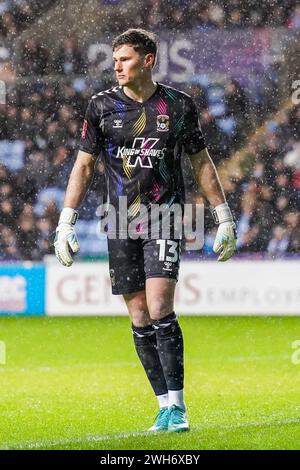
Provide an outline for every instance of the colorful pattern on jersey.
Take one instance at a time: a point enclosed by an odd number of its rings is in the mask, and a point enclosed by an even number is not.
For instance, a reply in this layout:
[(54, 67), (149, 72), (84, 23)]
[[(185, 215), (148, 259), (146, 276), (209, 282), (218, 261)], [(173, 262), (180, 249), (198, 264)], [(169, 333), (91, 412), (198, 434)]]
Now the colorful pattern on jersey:
[(166, 163), (164, 159), (161, 159), (160, 161), (159, 168), (159, 172), (162, 178), (165, 182), (168, 182), (170, 176), (168, 171)]
[(141, 134), (144, 130), (146, 126), (146, 114), (145, 109), (144, 107), (141, 115), (134, 124), (133, 127), (133, 135), (136, 136)]
[(110, 157), (112, 157), (114, 153), (114, 146), (112, 141), (111, 139), (107, 142), (106, 147), (106, 149), (109, 156)]
[(128, 215), (129, 219), (131, 219), (135, 217), (139, 212), (141, 203), (141, 198), (140, 194), (138, 194), (128, 209)]
[(175, 101), (176, 99), (176, 92), (171, 89), (166, 87), (165, 90), (165, 92), (172, 101)]
[(172, 198), (167, 202), (167, 204), (170, 208), (171, 206), (174, 202), (176, 197), (174, 196), (170, 197)]
[(123, 170), (128, 179), (131, 179), (132, 175), (132, 167), (129, 166), (128, 163), (130, 159), (130, 156), (126, 155), (123, 158), (122, 164)]
[(125, 115), (126, 109), (125, 103), (121, 101), (116, 101), (115, 104), (116, 110), (120, 118), (123, 119)]
[(81, 139), (80, 148), (96, 157), (101, 154), (104, 161), (109, 194), (109, 202), (118, 210), (119, 204), (119, 196), (127, 196), (128, 214), (131, 218), (139, 213), (140, 205), (144, 204), (149, 210), (152, 203), (171, 205), (175, 202), (182, 202), (183, 183), (181, 172), (181, 159), (184, 151), (188, 154), (194, 154), (206, 147), (199, 124), (196, 106), (188, 95), (172, 88), (158, 84), (156, 91), (146, 102), (142, 104), (127, 97), (122, 87), (118, 86), (99, 93), (91, 99), (86, 110), (85, 119), (87, 123), (85, 138)]
[(179, 119), (175, 121), (174, 128), (174, 132), (175, 130), (176, 135), (179, 134), (182, 128), (184, 121), (184, 116), (182, 115)]
[(150, 192), (152, 196), (155, 201), (158, 201), (160, 197), (160, 187), (158, 183), (155, 179), (153, 179), (152, 184), (152, 188)]
[(118, 175), (117, 188), (117, 195), (120, 196), (123, 194), (123, 180), (121, 175)]
[(167, 104), (164, 99), (160, 97), (157, 104), (157, 111), (158, 111), (160, 115), (166, 115), (167, 113)]

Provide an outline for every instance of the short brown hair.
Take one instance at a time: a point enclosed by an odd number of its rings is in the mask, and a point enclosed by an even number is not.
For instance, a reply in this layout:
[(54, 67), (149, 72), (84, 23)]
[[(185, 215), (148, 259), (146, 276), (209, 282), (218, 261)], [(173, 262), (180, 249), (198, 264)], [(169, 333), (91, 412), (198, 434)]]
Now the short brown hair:
[(118, 47), (126, 44), (131, 46), (138, 52), (145, 55), (149, 53), (153, 53), (156, 58), (157, 52), (157, 38), (155, 34), (140, 28), (136, 29), (132, 28), (124, 32), (118, 36), (113, 40), (112, 47), (113, 51)]

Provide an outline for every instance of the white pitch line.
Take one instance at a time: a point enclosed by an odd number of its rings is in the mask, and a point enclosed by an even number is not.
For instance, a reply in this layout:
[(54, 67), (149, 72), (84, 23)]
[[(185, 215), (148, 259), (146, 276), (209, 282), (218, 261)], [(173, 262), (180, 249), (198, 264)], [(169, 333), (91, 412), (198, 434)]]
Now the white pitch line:
[[(123, 433), (108, 435), (91, 435), (75, 438), (38, 442), (28, 442), (16, 445), (7, 443), (5, 444), (0, 444), (0, 450), (19, 449), (35, 449), (76, 444), (79, 444), (103, 442), (113, 440), (121, 440), (136, 437), (158, 436), (167, 435), (167, 433), (163, 434), (157, 434), (147, 431), (142, 432)], [(232, 429), (252, 427), (263, 427), (282, 426), (292, 424), (300, 424), (300, 418), (292, 418), (288, 419), (268, 422), (253, 422), (237, 423), (218, 425), (214, 424), (198, 426), (193, 426), (192, 430), (198, 431), (212, 429)]]

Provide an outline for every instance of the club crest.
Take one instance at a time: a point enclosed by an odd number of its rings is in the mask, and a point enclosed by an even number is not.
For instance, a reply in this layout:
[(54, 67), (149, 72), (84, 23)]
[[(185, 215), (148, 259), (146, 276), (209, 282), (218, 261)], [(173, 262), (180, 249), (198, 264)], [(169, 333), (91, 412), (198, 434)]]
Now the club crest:
[(157, 118), (157, 131), (164, 132), (170, 131), (169, 130), (169, 116), (167, 115), (158, 115)]

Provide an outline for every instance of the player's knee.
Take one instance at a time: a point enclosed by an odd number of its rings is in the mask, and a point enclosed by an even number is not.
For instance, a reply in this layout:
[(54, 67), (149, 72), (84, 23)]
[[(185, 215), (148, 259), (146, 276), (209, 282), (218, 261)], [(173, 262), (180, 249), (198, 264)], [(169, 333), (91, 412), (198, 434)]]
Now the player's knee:
[(133, 312), (129, 312), (133, 325), (137, 327), (145, 327), (151, 324), (151, 320), (148, 311), (137, 311)]
[(149, 314), (147, 305), (145, 292), (138, 292), (140, 293), (127, 294), (123, 296), (126, 303), (129, 314), (133, 324), (137, 327), (144, 327), (150, 324), (151, 322)]
[(131, 318), (133, 324), (138, 327), (143, 327), (147, 326), (152, 323), (151, 322), (150, 316), (148, 311), (147, 304), (144, 302), (138, 302), (133, 305), (132, 305), (128, 308), (129, 314)]
[(155, 321), (159, 320), (163, 318), (171, 312), (173, 311), (173, 307), (170, 303), (165, 301), (165, 299), (159, 299), (159, 298), (150, 302), (150, 306), (148, 303), (149, 316), (150, 314), (151, 320)]

